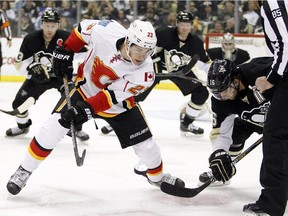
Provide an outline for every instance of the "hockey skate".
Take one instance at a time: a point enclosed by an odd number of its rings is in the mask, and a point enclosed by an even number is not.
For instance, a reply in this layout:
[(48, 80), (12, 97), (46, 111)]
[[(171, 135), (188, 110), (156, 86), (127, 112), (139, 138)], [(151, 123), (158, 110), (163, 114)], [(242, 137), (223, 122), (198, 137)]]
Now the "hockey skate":
[(101, 132), (104, 134), (108, 134), (113, 131), (113, 129), (109, 124), (105, 126), (104, 125), (101, 129)]
[(148, 182), (152, 185), (159, 187), (160, 187), (162, 182), (166, 182), (166, 183), (174, 185), (178, 187), (185, 187), (185, 182), (179, 178), (172, 176), (168, 173), (164, 173), (163, 178), (162, 177), (161, 181), (155, 182), (151, 181), (147, 176), (146, 174), (147, 170), (147, 167), (145, 165), (141, 164), (138, 164), (134, 166), (134, 172), (139, 175), (141, 175), (147, 178)]
[(89, 135), (82, 130), (77, 131), (76, 129), (75, 133), (76, 137), (80, 140), (83, 141), (85, 141), (89, 140), (90, 136), (89, 138)]
[(243, 212), (247, 213), (245, 214), (248, 215), (264, 216), (268, 216), (270, 215), (266, 213), (255, 203), (251, 203), (246, 205), (243, 207)]
[[(90, 136), (89, 138), (89, 135), (82, 130), (75, 130), (75, 136), (81, 141), (85, 141), (89, 140)], [(69, 130), (67, 134), (67, 135), (71, 137), (72, 135), (71, 136), (71, 131)]]
[(180, 124), (180, 128), (181, 134), (182, 134), (187, 136), (192, 135), (202, 136), (204, 134), (204, 130), (201, 128), (191, 123), (187, 126), (182, 123)]
[(27, 134), (29, 132), (29, 128), (32, 123), (31, 119), (28, 119), (26, 123), (22, 124), (24, 123), (17, 123), (17, 127), (11, 128), (9, 128), (6, 132), (6, 136), (8, 136), (12, 137), (17, 136), (23, 134)]
[(149, 183), (152, 185), (159, 187), (160, 187), (163, 182), (165, 182), (172, 185), (176, 185), (175, 186), (184, 188), (185, 186), (185, 182), (179, 178), (172, 176), (168, 173), (164, 173), (163, 178), (162, 177), (161, 181), (156, 182), (152, 182), (151, 180), (147, 178)]
[(187, 136), (191, 135), (202, 136), (204, 134), (204, 130), (201, 128), (193, 124), (193, 122), (189, 124), (188, 125), (184, 124), (184, 120), (185, 114), (186, 113), (182, 112), (180, 114), (180, 130), (182, 135)]
[(29, 126), (28, 128), (24, 128), (20, 129), (19, 127), (15, 127), (13, 128), (9, 128), (6, 132), (6, 136), (10, 136), (11, 137), (17, 136), (23, 134), (27, 134), (29, 131)]
[[(201, 186), (202, 185), (210, 179), (212, 174), (211, 171), (209, 172), (205, 172), (201, 174), (200, 173), (199, 180), (198, 186)], [(210, 187), (225, 186), (230, 184), (231, 183), (230, 180), (225, 182), (219, 181), (217, 180), (213, 182), (210, 185)]]
[(19, 167), (17, 170), (11, 177), (7, 184), (7, 189), (11, 194), (16, 195), (20, 192), (25, 185), (29, 178), (32, 173), (26, 170), (21, 166), (19, 166)]

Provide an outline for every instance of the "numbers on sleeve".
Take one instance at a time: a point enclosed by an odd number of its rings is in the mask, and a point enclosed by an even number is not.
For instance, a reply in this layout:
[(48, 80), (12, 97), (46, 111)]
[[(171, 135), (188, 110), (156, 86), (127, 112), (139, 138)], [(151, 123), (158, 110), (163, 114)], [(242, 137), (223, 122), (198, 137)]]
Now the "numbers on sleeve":
[(137, 85), (137, 86), (130, 87), (128, 90), (130, 93), (134, 95), (138, 95), (145, 87), (141, 85)]

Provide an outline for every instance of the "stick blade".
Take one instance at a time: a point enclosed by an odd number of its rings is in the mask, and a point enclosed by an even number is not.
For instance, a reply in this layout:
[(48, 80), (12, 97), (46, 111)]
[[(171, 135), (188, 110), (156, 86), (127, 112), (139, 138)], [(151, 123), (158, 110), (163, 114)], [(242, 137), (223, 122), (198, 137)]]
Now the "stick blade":
[(161, 185), (161, 191), (168, 194), (179, 197), (183, 197), (190, 198), (195, 196), (198, 194), (212, 183), (212, 182), (213, 181), (209, 180), (199, 187), (195, 188), (185, 188), (175, 186), (170, 184), (166, 182), (163, 182)]
[(16, 115), (20, 114), (18, 110), (19, 109), (11, 110), (13, 111), (8, 111), (0, 109), (0, 111), (4, 113), (12, 116), (16, 116)]
[(83, 165), (86, 154), (86, 149), (84, 149), (81, 158), (80, 156), (76, 157), (76, 162), (77, 166), (82, 166)]

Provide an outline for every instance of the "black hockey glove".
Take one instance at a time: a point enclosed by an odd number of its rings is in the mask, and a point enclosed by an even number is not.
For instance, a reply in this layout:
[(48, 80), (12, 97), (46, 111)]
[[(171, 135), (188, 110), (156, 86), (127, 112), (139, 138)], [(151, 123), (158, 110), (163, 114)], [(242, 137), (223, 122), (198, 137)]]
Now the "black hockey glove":
[(75, 104), (72, 108), (65, 110), (64, 109), (61, 113), (61, 119), (58, 120), (60, 124), (64, 127), (68, 129), (70, 129), (71, 121), (73, 121), (76, 129), (77, 128), (81, 126), (81, 125), (87, 121), (92, 118), (93, 114), (92, 113), (94, 112), (90, 104), (84, 101), (78, 101), (76, 105)]
[(231, 158), (227, 152), (222, 149), (220, 149), (215, 151), (210, 155), (209, 160), (210, 167), (214, 176), (218, 181), (222, 181), (225, 182), (229, 180), (236, 172), (236, 169), (232, 162)]
[(66, 50), (62, 47), (60, 46), (56, 46), (55, 50), (53, 52), (53, 70), (56, 76), (60, 79), (61, 79), (65, 76), (67, 76), (68, 79), (72, 79), (73, 69), (73, 61), (74, 53), (71, 51)]
[(35, 65), (30, 65), (27, 67), (28, 75), (31, 75), (31, 79), (37, 82), (42, 83), (46, 83), (50, 81), (50, 78), (48, 73), (48, 69), (45, 65), (39, 64), (33, 64)]

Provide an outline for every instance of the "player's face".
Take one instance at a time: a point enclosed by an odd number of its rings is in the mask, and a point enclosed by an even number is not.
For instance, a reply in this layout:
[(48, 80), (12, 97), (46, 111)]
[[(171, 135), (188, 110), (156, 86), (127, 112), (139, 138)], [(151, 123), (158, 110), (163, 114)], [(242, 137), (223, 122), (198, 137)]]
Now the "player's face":
[(192, 27), (192, 23), (190, 22), (180, 22), (177, 24), (178, 34), (181, 36), (187, 36), (191, 31)]
[(223, 46), (225, 50), (230, 51), (234, 50), (234, 44), (232, 43), (224, 43)]
[(224, 101), (225, 100), (235, 100), (238, 92), (237, 88), (235, 88), (235, 83), (232, 83), (228, 88), (220, 92), (214, 92), (214, 93), (212, 92), (213, 95), (216, 99)]
[(51, 22), (43, 22), (42, 25), (43, 34), (45, 39), (46, 40), (50, 41), (54, 36), (56, 33), (56, 32), (59, 28), (59, 23)]
[(152, 50), (150, 49), (141, 47), (137, 45), (133, 44), (130, 48), (129, 50), (129, 54), (131, 59), (135, 65), (139, 65), (143, 63), (146, 59), (148, 56), (152, 54)]

